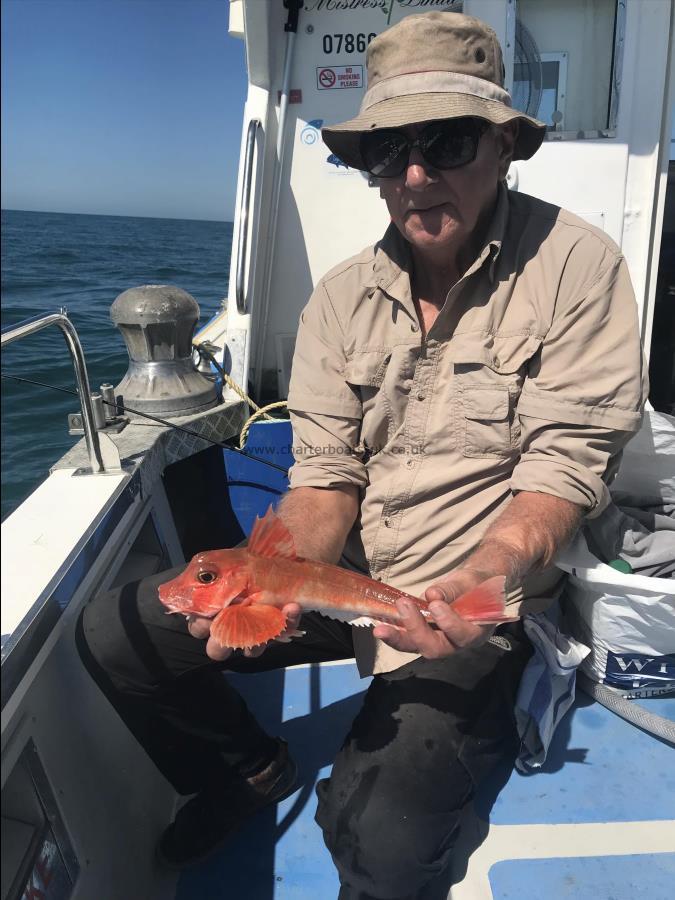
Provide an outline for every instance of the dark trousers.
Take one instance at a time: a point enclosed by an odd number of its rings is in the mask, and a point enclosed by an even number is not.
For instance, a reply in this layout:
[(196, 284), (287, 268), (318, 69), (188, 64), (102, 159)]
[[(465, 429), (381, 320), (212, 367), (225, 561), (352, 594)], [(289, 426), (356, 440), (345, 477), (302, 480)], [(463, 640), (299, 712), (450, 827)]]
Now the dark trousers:
[[(478, 785), (502, 761), (513, 762), (518, 745), (513, 712), (516, 689), (531, 650), (520, 625), (498, 629), (506, 640), (466, 650), (441, 660), (418, 659), (390, 673), (375, 676), (334, 764), (331, 777), (318, 783), (318, 821), (341, 878), (341, 900), (400, 900), (419, 897), (424, 886), (449, 867), (460, 812)], [(312, 613), (303, 617), (301, 627), (307, 634), (288, 643), (273, 643), (260, 658), (248, 659), (237, 653), (223, 663), (214, 663), (205, 655), (205, 642), (190, 636), (183, 616), (166, 614), (157, 597), (157, 586), (179, 572), (176, 568), (98, 596), (86, 607), (78, 624), (77, 643), (85, 665), (131, 731), (179, 793), (186, 794), (260, 770), (276, 753), (276, 743), (259, 726), (240, 696), (221, 675), (222, 670), (257, 672), (298, 664), (353, 657), (350, 626)]]

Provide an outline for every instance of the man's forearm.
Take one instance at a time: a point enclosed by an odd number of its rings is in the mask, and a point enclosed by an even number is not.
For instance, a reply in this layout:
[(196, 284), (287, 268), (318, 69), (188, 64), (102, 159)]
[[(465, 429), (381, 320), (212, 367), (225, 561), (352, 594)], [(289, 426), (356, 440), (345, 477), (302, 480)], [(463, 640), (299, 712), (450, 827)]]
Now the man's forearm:
[(537, 572), (550, 565), (558, 554), (573, 538), (583, 519), (583, 511), (581, 507), (571, 502), (548, 494), (523, 491), (517, 494), (498, 518), (491, 524), (477, 549), (460, 564), (459, 569), (468, 569), (484, 574), (486, 578), (500, 574), (506, 575), (508, 584), (516, 585), (527, 575)]
[(296, 551), (300, 556), (325, 562), (338, 563), (347, 537), (358, 514), (359, 506), (359, 489), (351, 484), (336, 488), (326, 488), (300, 487), (290, 490), (282, 499), (277, 511), (293, 536)]

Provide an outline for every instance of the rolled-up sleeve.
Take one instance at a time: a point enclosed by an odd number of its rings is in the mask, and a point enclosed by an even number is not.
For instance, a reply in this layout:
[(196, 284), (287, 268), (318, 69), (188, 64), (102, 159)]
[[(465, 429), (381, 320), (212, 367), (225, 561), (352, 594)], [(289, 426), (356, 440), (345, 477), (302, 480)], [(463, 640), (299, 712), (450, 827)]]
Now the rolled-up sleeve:
[(521, 427), (522, 453), (511, 479), (512, 491), (537, 491), (552, 494), (579, 504), (590, 517), (599, 514), (609, 501), (607, 483), (615, 469), (620, 451), (639, 428), (647, 392), (646, 368), (640, 342), (636, 305), (625, 259), (607, 247), (594, 276), (580, 291), (563, 279), (553, 321), (537, 355), (532, 361), (518, 404), (518, 415)]
[(289, 472), (290, 488), (302, 486), (328, 488), (348, 484), (365, 487), (368, 480), (359, 445), (362, 415), (361, 400), (344, 379), (345, 356), (343, 330), (325, 286), (322, 282), (314, 292), (301, 316), (294, 354), (288, 399), (288, 405), (293, 431), (293, 452), (295, 464)]

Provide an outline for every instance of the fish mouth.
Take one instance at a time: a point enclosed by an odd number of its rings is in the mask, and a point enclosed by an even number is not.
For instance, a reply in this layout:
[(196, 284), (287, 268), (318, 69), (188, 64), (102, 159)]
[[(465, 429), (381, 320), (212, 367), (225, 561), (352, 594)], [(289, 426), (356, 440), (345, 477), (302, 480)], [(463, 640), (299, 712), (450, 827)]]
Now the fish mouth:
[(186, 604), (180, 603), (163, 602), (163, 604), (169, 613), (188, 613), (189, 608)]
[(159, 586), (158, 593), (160, 601), (166, 608), (170, 612), (190, 612), (192, 601), (192, 589), (176, 583), (175, 581), (171, 581)]

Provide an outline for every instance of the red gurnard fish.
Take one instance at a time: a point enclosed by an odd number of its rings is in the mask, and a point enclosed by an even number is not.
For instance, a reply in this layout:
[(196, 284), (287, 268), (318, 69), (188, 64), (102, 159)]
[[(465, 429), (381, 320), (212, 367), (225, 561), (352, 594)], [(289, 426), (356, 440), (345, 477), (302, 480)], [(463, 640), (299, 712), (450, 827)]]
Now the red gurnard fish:
[[(235, 649), (249, 649), (280, 636), (286, 627), (286, 618), (281, 608), (288, 603), (296, 603), (305, 611), (317, 611), (327, 616), (356, 624), (403, 623), (394, 601), (402, 597), (414, 603), (426, 619), (432, 618), (427, 602), (367, 577), (333, 565), (301, 558), (296, 555), (291, 533), (270, 508), (262, 519), (257, 517), (247, 547), (199, 552), (183, 572), (174, 579), (159, 586), (159, 598), (169, 612), (215, 617), (209, 633), (220, 646)], [(515, 620), (505, 613), (505, 577), (497, 575), (457, 599), (452, 605), (453, 610), (470, 623), (495, 624)]]

